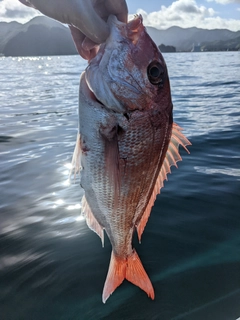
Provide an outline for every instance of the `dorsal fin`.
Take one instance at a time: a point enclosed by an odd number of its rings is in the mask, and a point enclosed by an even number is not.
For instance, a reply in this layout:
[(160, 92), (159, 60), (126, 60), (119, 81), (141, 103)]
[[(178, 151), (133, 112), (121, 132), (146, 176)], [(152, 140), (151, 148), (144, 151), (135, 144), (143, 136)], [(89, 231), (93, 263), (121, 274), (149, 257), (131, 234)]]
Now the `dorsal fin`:
[(89, 206), (85, 196), (83, 196), (82, 201), (82, 211), (86, 219), (87, 224), (89, 228), (95, 232), (100, 237), (102, 242), (102, 246), (104, 247), (104, 236), (103, 227), (101, 226), (100, 225), (94, 216)]
[(183, 135), (182, 130), (176, 123), (173, 123), (172, 130), (171, 138), (169, 144), (161, 169), (158, 176), (151, 196), (148, 204), (140, 221), (136, 226), (139, 240), (140, 243), (141, 239), (141, 236), (145, 227), (147, 222), (150, 215), (151, 209), (155, 201), (156, 197), (160, 192), (160, 189), (164, 186), (163, 182), (167, 179), (167, 174), (171, 172), (170, 167), (173, 165), (177, 166), (176, 162), (182, 160), (178, 150), (180, 144), (189, 154), (189, 152), (186, 146), (191, 144), (187, 138)]

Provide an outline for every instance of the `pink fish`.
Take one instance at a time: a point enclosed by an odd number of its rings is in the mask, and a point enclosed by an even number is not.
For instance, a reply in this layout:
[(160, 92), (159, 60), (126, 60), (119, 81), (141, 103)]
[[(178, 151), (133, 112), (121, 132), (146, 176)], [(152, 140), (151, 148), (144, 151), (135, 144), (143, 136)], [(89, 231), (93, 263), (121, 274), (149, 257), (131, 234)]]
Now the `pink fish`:
[(163, 185), (171, 166), (181, 159), (178, 150), (180, 144), (187, 150), (186, 146), (191, 144), (183, 134), (179, 126), (173, 122), (171, 93), (167, 68), (162, 55), (144, 28), (140, 14), (127, 24), (121, 23), (114, 16), (110, 16), (108, 21), (111, 31), (109, 38), (101, 47), (96, 57), (90, 61), (89, 65), (81, 77), (79, 104), (79, 133), (73, 159), (73, 163), (77, 164), (80, 157), (81, 175), (81, 185), (85, 191), (85, 195), (82, 201), (82, 209), (89, 227), (98, 234), (103, 244), (104, 240), (104, 229), (112, 245), (112, 251), (110, 264), (102, 295), (102, 299), (104, 303), (119, 285), (126, 279), (145, 291), (150, 298), (154, 299), (154, 289), (137, 253), (132, 247), (132, 237), (136, 229), (140, 241), (156, 197)]

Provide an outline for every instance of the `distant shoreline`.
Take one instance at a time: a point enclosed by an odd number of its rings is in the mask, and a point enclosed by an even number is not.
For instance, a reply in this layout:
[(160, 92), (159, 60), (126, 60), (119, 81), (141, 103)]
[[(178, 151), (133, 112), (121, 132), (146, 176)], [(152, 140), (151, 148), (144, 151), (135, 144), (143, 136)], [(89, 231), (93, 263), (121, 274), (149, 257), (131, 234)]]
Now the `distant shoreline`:
[[(77, 55), (78, 53), (75, 46), (69, 29), (62, 24), (52, 19), (43, 16), (39, 16), (34, 18), (25, 24), (20, 24), (15, 22), (5, 23), (0, 21), (0, 57), (5, 56), (44, 56), (67, 55)], [(152, 27), (146, 27), (148, 33), (155, 43), (160, 47), (162, 53), (169, 52), (213, 52), (240, 51), (240, 31), (232, 31), (225, 29), (216, 29), (212, 30), (196, 28), (182, 28), (174, 26), (164, 30), (159, 30)]]
[[(0, 58), (22, 58), (39, 57), (52, 57), (69, 56), (78, 56), (81, 58), (79, 55), (80, 54), (63, 54), (45, 55), (28, 55), (10, 56), (6, 56), (2, 54), (0, 54)], [(167, 52), (161, 52), (164, 54), (174, 54), (191, 53), (203, 53), (201, 54), (208, 53), (213, 53), (220, 52), (224, 53), (229, 52), (240, 52), (240, 50), (220, 50), (218, 51), (202, 51), (198, 52), (192, 51), (185, 51)]]

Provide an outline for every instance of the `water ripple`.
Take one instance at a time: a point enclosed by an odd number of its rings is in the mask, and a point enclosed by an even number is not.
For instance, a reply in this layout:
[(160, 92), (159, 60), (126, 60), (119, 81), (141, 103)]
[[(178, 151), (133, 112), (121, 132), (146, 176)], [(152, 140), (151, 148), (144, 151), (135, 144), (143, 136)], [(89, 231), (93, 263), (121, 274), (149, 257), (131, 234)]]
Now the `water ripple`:
[(78, 96), (79, 76), (87, 65), (78, 56), (52, 57), (1, 58), (0, 125), (0, 299), (2, 315), (9, 315), (6, 319), (85, 319), (157, 319), (164, 320), (186, 318), (191, 319), (192, 314), (204, 319), (227, 319), (230, 313), (236, 317), (239, 310), (239, 298), (235, 304), (229, 300), (237, 297), (239, 288), (239, 252), (240, 164), (239, 160), (240, 114), (239, 110), (240, 92), (239, 52), (227, 53), (182, 53), (165, 55), (169, 73), (174, 107), (174, 121), (180, 125), (191, 142), (190, 155), (181, 150), (183, 161), (179, 163), (179, 169), (174, 168), (157, 199), (143, 237), (141, 247), (135, 239), (134, 244), (153, 283), (156, 291), (156, 303), (149, 302), (142, 291), (125, 282), (103, 308), (100, 295), (109, 262), (110, 246), (108, 239), (103, 250), (97, 236), (88, 229), (80, 213), (83, 191), (79, 185), (79, 177), (70, 185), (68, 174), (78, 126)]

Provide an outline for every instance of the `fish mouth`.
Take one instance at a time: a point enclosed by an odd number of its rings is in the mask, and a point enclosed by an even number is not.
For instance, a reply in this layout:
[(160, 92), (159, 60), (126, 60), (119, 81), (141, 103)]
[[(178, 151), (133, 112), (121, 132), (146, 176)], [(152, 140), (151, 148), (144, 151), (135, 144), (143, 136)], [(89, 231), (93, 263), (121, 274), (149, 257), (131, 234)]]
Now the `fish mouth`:
[[(134, 77), (126, 68), (122, 67), (120, 71), (110, 67), (113, 53), (117, 51), (114, 50), (110, 55), (105, 53), (105, 46), (102, 46), (98, 55), (91, 62), (86, 69), (86, 81), (89, 89), (92, 93), (91, 98), (98, 102), (108, 110), (111, 111), (122, 114), (126, 112), (129, 104), (131, 100), (136, 100), (143, 94), (143, 90), (141, 84)], [(120, 99), (118, 98), (124, 94), (125, 99)], [(107, 66), (103, 69), (102, 65)]]
[(98, 103), (99, 104), (103, 107), (107, 109), (109, 109), (99, 100), (98, 100), (94, 93), (89, 89), (91, 92), (91, 96), (93, 101)]
[[(107, 80), (106, 83), (103, 79), (100, 90), (96, 89), (88, 79), (86, 76), (86, 85), (89, 92), (89, 97), (93, 103), (96, 102), (102, 107), (108, 111), (113, 112), (118, 114), (122, 114), (126, 113), (129, 109), (129, 105), (132, 105), (131, 100), (138, 100), (139, 96), (142, 95), (142, 90), (140, 90), (131, 84), (120, 77), (113, 77), (111, 85)], [(125, 99), (119, 100), (118, 95), (119, 90), (126, 92)], [(136, 109), (138, 109), (138, 105), (136, 105)], [(118, 90), (115, 90), (117, 86)]]
[(86, 81), (89, 88), (92, 92), (92, 99), (101, 103), (107, 110), (122, 114), (123, 114), (130, 109), (138, 109), (138, 106), (133, 106), (133, 101), (138, 105), (138, 101), (142, 96), (145, 93), (144, 82), (139, 75), (139, 71), (137, 78), (135, 75), (136, 71), (132, 70), (131, 65), (135, 62), (129, 61), (130, 67), (125, 61), (127, 58), (121, 54), (119, 56), (119, 51), (123, 50), (128, 58), (129, 44), (133, 43), (141, 34), (143, 27), (141, 14), (128, 23), (123, 23), (117, 20), (116, 16), (110, 16), (108, 21), (111, 31), (109, 38), (100, 47), (97, 56), (93, 59), (90, 62), (86, 69)]
[(90, 88), (86, 80), (85, 82), (86, 86), (85, 87), (86, 92), (85, 93), (87, 94), (89, 101), (90, 99), (93, 103), (97, 103), (99, 104), (103, 107), (106, 108), (106, 106), (98, 99), (94, 93)]
[(91, 89), (86, 78), (86, 73), (85, 71), (82, 75), (82, 82), (85, 84), (81, 86), (81, 90), (85, 97), (90, 103), (90, 105), (94, 105), (98, 104), (99, 105), (103, 108), (107, 110), (111, 110), (111, 109), (107, 107), (104, 103), (99, 100), (95, 94)]

